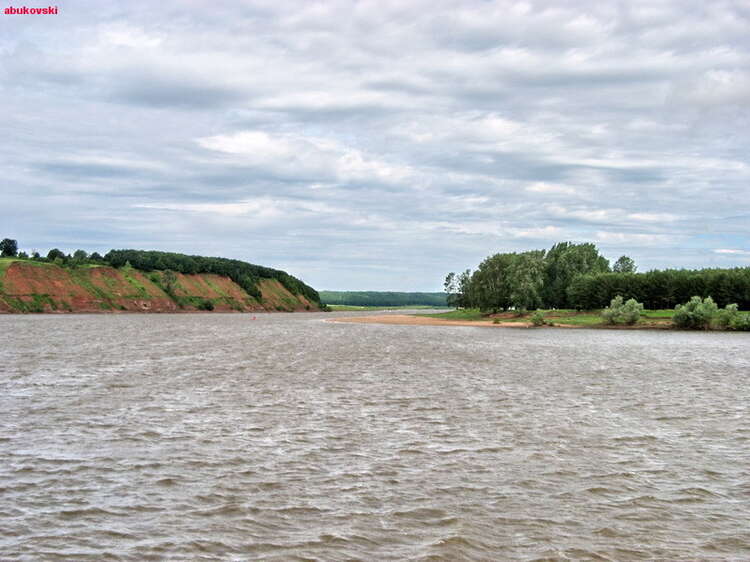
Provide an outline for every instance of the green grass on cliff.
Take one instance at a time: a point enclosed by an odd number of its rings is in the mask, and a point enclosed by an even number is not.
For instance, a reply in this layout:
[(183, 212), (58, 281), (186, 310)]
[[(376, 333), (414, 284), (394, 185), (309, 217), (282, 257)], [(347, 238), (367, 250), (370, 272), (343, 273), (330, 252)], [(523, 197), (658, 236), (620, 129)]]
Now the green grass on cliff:
[[(49, 294), (6, 295), (3, 283), (8, 268), (17, 262), (30, 266), (59, 269), (60, 278), (83, 290), (93, 298), (93, 306), (103, 310), (124, 310), (121, 299), (137, 299), (168, 298), (182, 309), (212, 310), (217, 307), (240, 311), (256, 307), (261, 299), (255, 300), (252, 295), (242, 299), (233, 298), (206, 274), (200, 283), (188, 277), (175, 282), (171, 292), (164, 291), (163, 272), (138, 270), (129, 265), (117, 268), (105, 263), (83, 263), (38, 261), (24, 258), (7, 257), (0, 259), (0, 298), (13, 311), (22, 313), (71, 310), (67, 293), (61, 298), (59, 294), (53, 298)], [(270, 310), (294, 310), (302, 307), (297, 297), (289, 293), (282, 281), (270, 277), (263, 288), (269, 293), (265, 306)], [(108, 275), (91, 277), (94, 268), (111, 268), (119, 272), (120, 280)], [(213, 298), (207, 297), (207, 290), (216, 291)], [(294, 280), (290, 277), (286, 283), (294, 286)]]

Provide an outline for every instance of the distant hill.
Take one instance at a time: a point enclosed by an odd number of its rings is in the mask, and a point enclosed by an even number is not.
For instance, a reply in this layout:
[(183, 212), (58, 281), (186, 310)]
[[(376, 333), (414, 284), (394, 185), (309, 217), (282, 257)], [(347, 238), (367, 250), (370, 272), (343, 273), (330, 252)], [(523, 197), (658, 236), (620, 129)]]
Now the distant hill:
[(446, 294), (442, 292), (429, 293), (411, 292), (352, 291), (351, 291), (319, 291), (321, 303), (328, 305), (373, 306), (433, 306), (440, 307), (447, 306)]

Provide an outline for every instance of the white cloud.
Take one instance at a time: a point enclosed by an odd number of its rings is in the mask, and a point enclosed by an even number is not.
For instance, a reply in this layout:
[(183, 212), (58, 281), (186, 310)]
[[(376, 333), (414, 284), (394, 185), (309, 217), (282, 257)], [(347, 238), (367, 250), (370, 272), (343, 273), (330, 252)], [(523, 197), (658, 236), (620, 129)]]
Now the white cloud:
[(574, 188), (564, 185), (541, 182), (536, 182), (526, 187), (526, 191), (534, 193), (551, 194), (574, 195), (579, 191)]
[(714, 249), (713, 252), (720, 254), (726, 254), (744, 256), (750, 256), (750, 251), (737, 249)]
[(197, 140), (198, 144), (211, 150), (239, 157), (238, 162), (260, 167), (267, 167), (273, 171), (294, 174), (307, 181), (325, 180), (347, 182), (371, 182), (400, 183), (412, 177), (413, 173), (408, 167), (391, 164), (375, 156), (366, 154), (359, 150), (345, 146), (331, 139), (290, 134), (271, 135), (262, 131), (245, 131), (237, 133), (203, 138)]
[(632, 248), (637, 248), (641, 246), (645, 246), (669, 248), (683, 237), (679, 236), (663, 234), (650, 234), (623, 232), (597, 231), (594, 235), (595, 241), (603, 244), (622, 245), (626, 245)]

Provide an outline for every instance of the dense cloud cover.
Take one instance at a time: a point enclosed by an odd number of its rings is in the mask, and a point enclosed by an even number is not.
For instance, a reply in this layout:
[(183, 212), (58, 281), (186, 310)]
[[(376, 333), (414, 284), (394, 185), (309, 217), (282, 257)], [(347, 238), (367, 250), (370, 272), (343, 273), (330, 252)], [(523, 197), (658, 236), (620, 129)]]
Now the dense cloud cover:
[(560, 240), (594, 241), (610, 259), (629, 253), (640, 268), (750, 265), (750, 7), (743, 1), (511, 2), (307, 2), (214, 2), (166, 0), (155, 2), (63, 2), (57, 16), (0, 16), (0, 67), (3, 221), (0, 236), (18, 238), (21, 249), (103, 250), (132, 247), (232, 257), (287, 270), (319, 289), (437, 290), (446, 272), (471, 267), (493, 252), (545, 248)]

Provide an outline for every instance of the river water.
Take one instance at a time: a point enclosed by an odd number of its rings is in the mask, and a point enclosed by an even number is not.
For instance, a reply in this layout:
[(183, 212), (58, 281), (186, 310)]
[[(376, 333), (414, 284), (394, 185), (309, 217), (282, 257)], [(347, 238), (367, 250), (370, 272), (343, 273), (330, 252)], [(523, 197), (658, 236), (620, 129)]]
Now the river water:
[(750, 334), (410, 326), (330, 323), (335, 314), (239, 314), (0, 316), (0, 560), (317, 560), (750, 559), (750, 417), (749, 412)]

